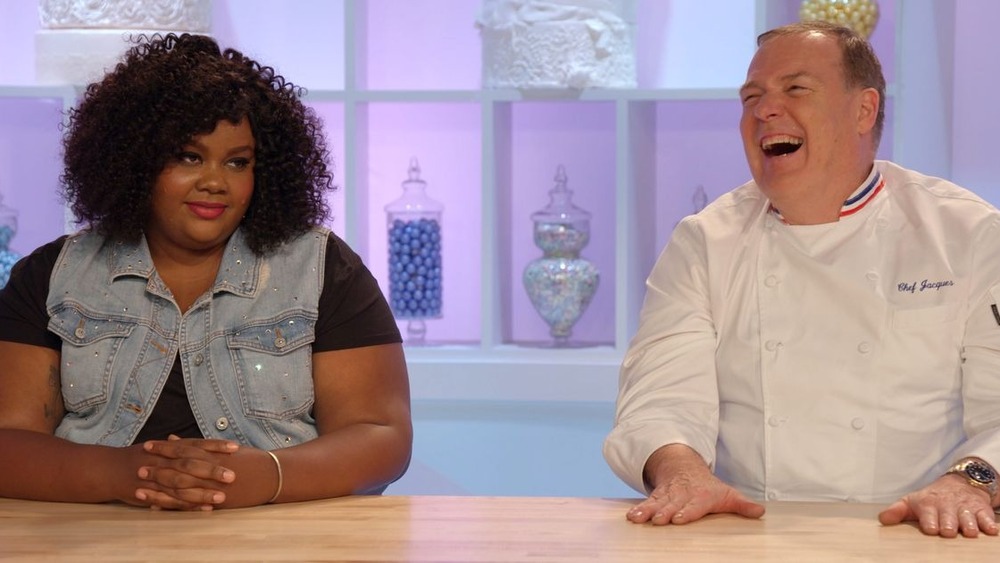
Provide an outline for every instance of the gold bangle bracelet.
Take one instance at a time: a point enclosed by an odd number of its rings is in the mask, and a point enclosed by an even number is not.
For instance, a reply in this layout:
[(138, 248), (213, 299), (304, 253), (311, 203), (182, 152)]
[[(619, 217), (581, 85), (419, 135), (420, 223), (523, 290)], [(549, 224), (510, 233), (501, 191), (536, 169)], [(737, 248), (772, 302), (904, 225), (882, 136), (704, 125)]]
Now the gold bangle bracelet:
[(278, 479), (277, 488), (273, 496), (267, 502), (267, 504), (274, 503), (282, 492), (283, 484), (283, 473), (281, 464), (277, 456), (273, 452), (264, 450), (273, 460), (277, 469)]

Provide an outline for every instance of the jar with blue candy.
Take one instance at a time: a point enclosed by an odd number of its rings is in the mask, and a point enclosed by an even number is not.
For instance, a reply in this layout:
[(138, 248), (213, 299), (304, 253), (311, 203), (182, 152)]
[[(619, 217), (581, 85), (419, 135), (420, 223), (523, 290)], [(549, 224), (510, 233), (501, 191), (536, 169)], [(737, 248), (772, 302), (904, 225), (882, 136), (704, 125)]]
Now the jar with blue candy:
[(3, 204), (3, 197), (0, 193), (0, 288), (4, 287), (8, 282), (11, 270), (14, 265), (22, 256), (10, 250), (9, 245), (17, 230), (17, 211)]
[(424, 343), (426, 334), (425, 319), (441, 318), (442, 314), (443, 298), (442, 267), (442, 222), (443, 205), (426, 194), (426, 182), (422, 179), (419, 163), (415, 157), (410, 160), (407, 179), (402, 183), (403, 195), (384, 207), (387, 215), (388, 243), (389, 301), (395, 318), (408, 320), (406, 339), (408, 343)]

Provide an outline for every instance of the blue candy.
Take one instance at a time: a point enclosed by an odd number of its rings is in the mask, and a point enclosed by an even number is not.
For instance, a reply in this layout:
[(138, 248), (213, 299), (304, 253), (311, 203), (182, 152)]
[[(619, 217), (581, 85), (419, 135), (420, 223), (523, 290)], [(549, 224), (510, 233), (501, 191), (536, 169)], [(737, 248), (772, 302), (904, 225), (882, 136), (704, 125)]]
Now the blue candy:
[(432, 318), (441, 316), (441, 289), (442, 284), (440, 223), (436, 220), (430, 219), (406, 220), (394, 219), (389, 227), (388, 236), (389, 269), (390, 275), (390, 292), (389, 301), (396, 318)]
[(8, 249), (9, 244), (15, 233), (14, 229), (9, 226), (0, 226), (0, 288), (4, 287), (8, 282), (10, 273), (14, 265), (22, 256)]

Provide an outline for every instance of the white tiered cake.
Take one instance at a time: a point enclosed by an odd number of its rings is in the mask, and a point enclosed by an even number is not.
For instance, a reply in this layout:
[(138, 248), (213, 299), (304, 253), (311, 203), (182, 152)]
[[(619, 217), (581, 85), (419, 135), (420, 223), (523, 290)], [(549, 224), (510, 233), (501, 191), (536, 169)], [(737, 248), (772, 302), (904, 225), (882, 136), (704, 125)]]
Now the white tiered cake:
[(633, 42), (634, 0), (483, 0), (482, 11), (477, 23), (482, 38), (483, 84), (488, 88), (553, 89), (602, 87), (609, 88), (631, 88), (637, 86)]
[(128, 41), (130, 35), (170, 32), (207, 34), (210, 30), (211, 16), (211, 0), (39, 0), (40, 29), (36, 33), (36, 81), (40, 84), (87, 84), (99, 79), (116, 64), (121, 56), (131, 45)]

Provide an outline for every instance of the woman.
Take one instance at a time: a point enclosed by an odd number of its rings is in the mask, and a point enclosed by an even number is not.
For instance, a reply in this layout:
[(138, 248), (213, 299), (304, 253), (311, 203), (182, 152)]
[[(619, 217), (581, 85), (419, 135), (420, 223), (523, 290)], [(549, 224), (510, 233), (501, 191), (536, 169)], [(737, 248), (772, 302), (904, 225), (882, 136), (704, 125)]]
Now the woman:
[(381, 491), (406, 470), (412, 443), (408, 382), (400, 335), (376, 282), (355, 253), (321, 225), (328, 213), (323, 194), (333, 187), (320, 122), (299, 100), (300, 89), (236, 50), (221, 51), (210, 37), (173, 34), (139, 39), (120, 64), (100, 82), (89, 86), (79, 106), (70, 112), (65, 139), (64, 196), (87, 229), (41, 247), (18, 264), (0, 296), (0, 496), (55, 501), (88, 502), (118, 501), (159, 509), (208, 510)]

